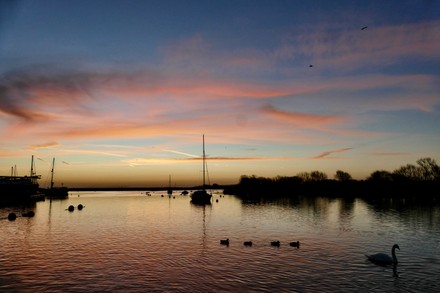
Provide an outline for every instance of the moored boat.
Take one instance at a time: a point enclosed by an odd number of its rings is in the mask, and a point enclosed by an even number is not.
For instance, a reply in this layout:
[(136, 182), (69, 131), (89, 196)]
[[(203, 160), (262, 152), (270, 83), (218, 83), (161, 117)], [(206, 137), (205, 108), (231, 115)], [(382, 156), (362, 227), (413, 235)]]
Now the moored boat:
[(0, 176), (0, 203), (25, 203), (29, 202), (34, 201), (34, 196), (37, 194), (39, 185), (37, 180), (41, 177), (38, 175), (34, 174), (34, 161), (32, 156), (30, 176), (17, 176), (13, 173), (15, 173), (14, 168), (10, 176)]
[(204, 134), (203, 136), (203, 160), (202, 158), (203, 166), (203, 182), (202, 189), (196, 191), (191, 194), (191, 201), (193, 204), (197, 204), (202, 205), (211, 204), (211, 201), (212, 195), (206, 191), (205, 177), (206, 169), (206, 160), (205, 149), (205, 145)]

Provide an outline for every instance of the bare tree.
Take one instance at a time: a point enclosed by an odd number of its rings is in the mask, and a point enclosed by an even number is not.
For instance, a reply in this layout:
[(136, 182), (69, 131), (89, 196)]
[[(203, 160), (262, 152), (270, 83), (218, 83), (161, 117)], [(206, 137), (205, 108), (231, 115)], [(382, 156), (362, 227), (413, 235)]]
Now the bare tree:
[(296, 175), (296, 176), (300, 178), (304, 181), (310, 181), (311, 179), (311, 177), (309, 173), (307, 172), (301, 172)]
[(326, 174), (320, 171), (313, 171), (310, 173), (310, 177), (312, 181), (317, 181), (326, 180), (328, 178)]
[(395, 175), (399, 178), (401, 178), (413, 180), (418, 180), (422, 179), (422, 173), (420, 168), (416, 166), (411, 164), (406, 164), (408, 165), (403, 166), (398, 169), (394, 171), (393, 170), (393, 175)]
[(425, 180), (436, 180), (440, 179), (440, 168), (437, 164), (435, 160), (428, 157), (424, 158), (422, 158), (417, 161), (417, 163), (419, 166), (421, 174), (422, 179)]

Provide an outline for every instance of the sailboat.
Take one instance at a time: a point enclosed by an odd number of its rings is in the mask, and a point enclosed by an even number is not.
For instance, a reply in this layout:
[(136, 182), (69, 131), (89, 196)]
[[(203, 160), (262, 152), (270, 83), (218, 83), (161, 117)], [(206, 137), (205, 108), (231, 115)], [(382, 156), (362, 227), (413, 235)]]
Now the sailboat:
[(205, 188), (206, 187), (205, 180), (206, 159), (205, 150), (205, 145), (204, 134), (203, 136), (203, 182), (202, 189), (196, 191), (191, 194), (191, 202), (194, 204), (204, 205), (207, 204), (211, 204), (211, 199), (212, 195), (207, 192)]
[(68, 189), (65, 187), (54, 187), (54, 174), (55, 158), (53, 158), (51, 173), (51, 179), (50, 188), (45, 191), (45, 195), (49, 197), (51, 199), (64, 199), (68, 197)]

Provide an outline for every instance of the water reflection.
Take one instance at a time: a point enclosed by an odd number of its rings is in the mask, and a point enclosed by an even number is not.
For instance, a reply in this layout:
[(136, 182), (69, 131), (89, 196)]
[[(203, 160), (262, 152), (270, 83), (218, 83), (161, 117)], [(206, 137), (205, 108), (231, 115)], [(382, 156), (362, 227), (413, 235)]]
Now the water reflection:
[[(0, 244), (0, 291), (61, 291), (64, 287), (74, 291), (96, 291), (225, 292), (293, 292), (404, 291), (417, 291), (432, 292), (440, 290), (439, 283), (432, 278), (440, 271), (440, 207), (393, 203), (373, 203), (358, 199), (344, 199), (317, 197), (301, 197), (243, 203), (238, 198), (226, 195), (213, 205), (203, 206), (191, 205), (188, 197), (178, 196), (173, 200), (155, 193), (150, 196), (111, 193), (109, 197), (102, 193), (90, 194), (81, 193), (81, 198), (74, 196), (64, 201), (42, 202), (33, 207), (35, 218), (19, 218), (16, 222), (2, 221)], [(398, 266), (380, 267), (368, 261), (364, 255), (390, 247), (395, 243), (401, 244)], [(82, 203), (88, 207), (82, 211), (67, 212), (65, 207)], [(229, 238), (229, 247), (220, 244), (219, 240)], [(0, 208), (0, 214), (6, 216), (11, 209)], [(280, 240), (280, 247), (271, 247), (271, 241)], [(294, 241), (300, 241), (300, 248), (288, 245)], [(252, 246), (245, 246), (243, 241), (252, 241)], [(14, 207), (18, 212), (28, 208)]]
[(398, 277), (399, 277), (397, 270), (397, 264), (394, 264), (392, 265), (393, 269), (393, 276), (397, 278)]
[(207, 232), (207, 211), (210, 211), (212, 207), (211, 205), (199, 205), (190, 203), (191, 209), (195, 210), (197, 213), (197, 215), (195, 219), (196, 221), (192, 224), (194, 225), (198, 225), (200, 224), (202, 228), (201, 239), (200, 237), (202, 248), (202, 254), (206, 251), (207, 245), (207, 237), (208, 239)]

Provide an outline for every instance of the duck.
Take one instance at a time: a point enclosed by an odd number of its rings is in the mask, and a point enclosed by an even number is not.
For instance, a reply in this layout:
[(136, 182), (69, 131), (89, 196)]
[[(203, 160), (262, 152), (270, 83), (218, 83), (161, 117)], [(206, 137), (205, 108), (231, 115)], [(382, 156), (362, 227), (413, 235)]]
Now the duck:
[(271, 246), (275, 246), (278, 247), (280, 246), (280, 241), (272, 241), (271, 244)]
[(400, 248), (398, 244), (394, 244), (392, 247), (391, 252), (392, 257), (384, 253), (379, 253), (365, 256), (372, 262), (383, 265), (396, 264), (398, 263), (397, 256), (396, 258), (395, 250), (398, 249), (400, 250)]
[(229, 245), (229, 239), (227, 238), (228, 239), (224, 239), (220, 240), (220, 244), (225, 245)]
[(242, 244), (244, 244), (244, 246), (252, 246), (252, 241), (246, 241)]
[(294, 242), (290, 242), (290, 246), (299, 248), (300, 244), (300, 242), (298, 241)]

